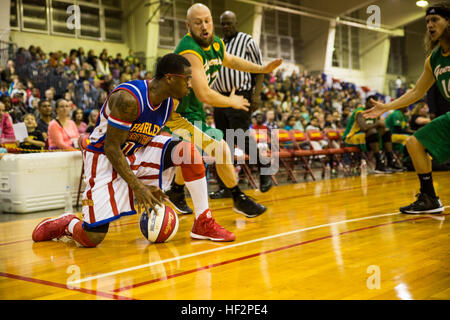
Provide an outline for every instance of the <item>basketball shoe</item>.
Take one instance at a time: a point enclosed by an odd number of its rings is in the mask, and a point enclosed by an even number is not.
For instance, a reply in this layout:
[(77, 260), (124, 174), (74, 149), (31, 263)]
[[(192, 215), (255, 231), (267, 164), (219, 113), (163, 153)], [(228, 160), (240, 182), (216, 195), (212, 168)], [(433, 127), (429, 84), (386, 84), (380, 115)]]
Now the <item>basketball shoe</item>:
[(195, 239), (206, 240), (219, 241), (223, 242), (235, 240), (235, 235), (218, 224), (212, 217), (211, 210), (207, 209), (195, 220), (191, 232), (191, 237)]
[(75, 215), (70, 213), (67, 213), (62, 215), (57, 218), (49, 218), (45, 219), (39, 223), (33, 231), (32, 236), (33, 241), (38, 242), (43, 241), (47, 241), (59, 238), (63, 236), (67, 235), (66, 230), (70, 222), (74, 219), (78, 219)]
[(266, 207), (253, 201), (252, 198), (251, 198), (243, 193), (241, 193), (232, 200), (234, 200), (234, 204), (233, 209), (237, 212), (244, 215), (249, 218), (253, 218), (258, 216), (265, 212), (267, 209)]
[(193, 210), (188, 206), (186, 202), (184, 190), (180, 192), (177, 192), (171, 189), (167, 191), (164, 193), (168, 196), (168, 200), (173, 206), (176, 210), (183, 214), (192, 214)]
[(411, 204), (407, 206), (402, 207), (399, 209), (402, 213), (407, 214), (415, 214), (436, 213), (441, 213), (444, 209), (439, 197), (433, 198), (427, 194), (423, 193), (416, 194), (417, 200)]

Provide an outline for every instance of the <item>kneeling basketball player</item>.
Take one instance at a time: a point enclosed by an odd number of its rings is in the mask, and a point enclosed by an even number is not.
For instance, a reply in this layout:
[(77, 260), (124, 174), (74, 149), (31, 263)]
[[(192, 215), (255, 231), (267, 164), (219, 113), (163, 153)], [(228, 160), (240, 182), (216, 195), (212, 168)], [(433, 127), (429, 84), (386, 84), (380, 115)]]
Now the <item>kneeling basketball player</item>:
[(33, 231), (32, 237), (35, 242), (56, 239), (68, 235), (84, 247), (95, 247), (103, 240), (107, 233), (110, 222), (126, 215), (136, 214), (136, 206), (147, 208), (162, 204), (164, 194), (161, 189), (168, 188), (173, 177), (175, 166), (180, 166), (185, 181), (192, 198), (196, 217), (191, 232), (191, 237), (195, 239), (208, 239), (214, 241), (233, 241), (236, 236), (215, 222), (209, 209), (207, 189), (204, 166), (200, 153), (191, 143), (173, 140), (171, 136), (157, 135), (178, 105), (178, 101), (190, 91), (191, 70), (189, 61), (178, 54), (167, 54), (158, 63), (154, 79), (150, 82), (143, 80), (135, 80), (121, 84), (112, 91), (102, 108), (95, 127), (89, 138), (90, 142), (83, 153), (85, 174), (86, 189), (83, 195), (83, 222), (72, 214), (64, 214), (55, 219), (44, 219)]

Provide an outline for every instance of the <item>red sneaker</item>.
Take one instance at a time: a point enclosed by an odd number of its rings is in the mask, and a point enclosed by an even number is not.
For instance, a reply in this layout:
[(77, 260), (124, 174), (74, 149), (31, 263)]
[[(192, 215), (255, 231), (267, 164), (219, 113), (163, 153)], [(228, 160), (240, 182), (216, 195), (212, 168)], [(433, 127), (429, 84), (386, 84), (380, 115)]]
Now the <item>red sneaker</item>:
[(195, 239), (207, 240), (218, 241), (235, 241), (235, 235), (224, 228), (217, 223), (212, 217), (211, 211), (208, 209), (197, 218), (194, 222), (193, 227), (191, 231), (191, 237)]
[(34, 230), (32, 234), (32, 238), (34, 242), (46, 241), (61, 237), (66, 235), (66, 228), (73, 219), (78, 219), (74, 214), (69, 213), (61, 215), (57, 218), (49, 218), (45, 219), (38, 224)]

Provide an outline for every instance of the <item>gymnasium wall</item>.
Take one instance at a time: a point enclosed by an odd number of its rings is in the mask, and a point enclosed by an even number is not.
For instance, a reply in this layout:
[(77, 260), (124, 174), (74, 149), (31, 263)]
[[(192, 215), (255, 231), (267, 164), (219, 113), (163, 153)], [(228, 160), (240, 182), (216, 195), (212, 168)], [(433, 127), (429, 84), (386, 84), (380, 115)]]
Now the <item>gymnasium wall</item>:
[(92, 48), (97, 55), (105, 48), (107, 49), (109, 54), (114, 56), (118, 53), (121, 53), (125, 57), (128, 53), (128, 48), (125, 43), (104, 41), (95, 40), (79, 39), (61, 36), (51, 35), (30, 32), (10, 31), (10, 39), (19, 46), (17, 47), (23, 47), (27, 48), (31, 45), (40, 46), (44, 52), (49, 53), (49, 52), (61, 50), (68, 53), (70, 49), (74, 48), (83, 47), (86, 52)]
[(0, 9), (0, 40), (2, 40), (8, 42), (9, 40), (9, 31), (10, 23), (9, 25), (10, 18), (10, 14), (9, 10), (4, 10), (4, 8), (9, 8), (10, 6), (10, 0), (1, 0)]
[(423, 45), (426, 28), (423, 18), (422, 18), (417, 21), (405, 27), (405, 47), (406, 57), (405, 55), (406, 62), (405, 66), (406, 70), (405, 78), (407, 83), (412, 81), (415, 83), (420, 76), (423, 71), (424, 62), (426, 57), (425, 51)]

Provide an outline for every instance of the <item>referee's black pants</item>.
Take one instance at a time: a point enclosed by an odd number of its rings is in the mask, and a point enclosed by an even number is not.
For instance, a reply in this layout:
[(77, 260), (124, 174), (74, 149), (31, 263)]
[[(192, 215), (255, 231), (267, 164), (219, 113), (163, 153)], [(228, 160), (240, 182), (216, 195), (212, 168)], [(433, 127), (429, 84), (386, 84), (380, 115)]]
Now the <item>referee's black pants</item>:
[[(222, 130), (224, 134), (224, 140), (231, 144), (231, 138), (227, 140), (226, 129), (232, 129), (234, 130), (241, 129), (245, 132), (248, 130), (251, 122), (251, 111), (240, 110), (235, 109), (230, 107), (226, 108), (220, 108), (214, 107), (214, 119), (216, 128)], [(248, 154), (250, 150), (257, 150), (257, 143), (253, 136), (245, 135), (244, 146), (245, 147), (244, 151)], [(252, 91), (236, 91), (234, 94), (244, 96), (251, 104)], [(257, 155), (256, 163), (259, 168), (270, 166), (270, 162), (266, 164), (261, 161), (259, 152), (258, 150)], [(233, 155), (234, 155), (234, 146), (238, 143), (235, 138), (234, 145), (228, 145)], [(227, 93), (220, 93), (227, 96), (228, 96), (232, 93), (229, 92)], [(219, 183), (222, 188), (225, 187), (221, 181)], [(255, 159), (249, 159), (254, 163)]]

